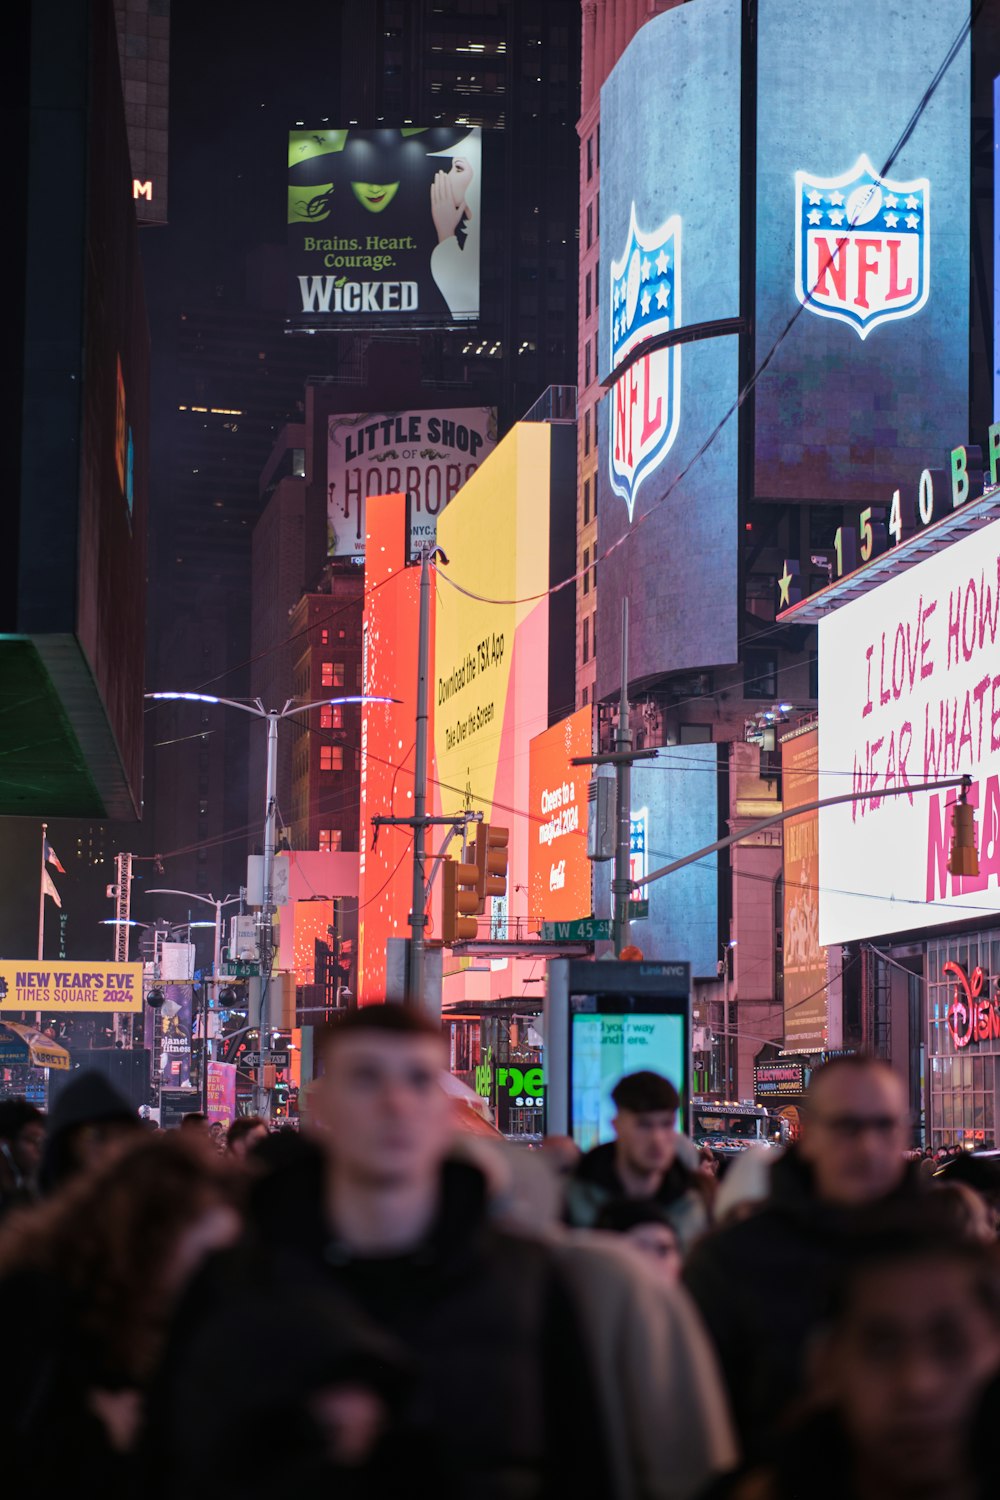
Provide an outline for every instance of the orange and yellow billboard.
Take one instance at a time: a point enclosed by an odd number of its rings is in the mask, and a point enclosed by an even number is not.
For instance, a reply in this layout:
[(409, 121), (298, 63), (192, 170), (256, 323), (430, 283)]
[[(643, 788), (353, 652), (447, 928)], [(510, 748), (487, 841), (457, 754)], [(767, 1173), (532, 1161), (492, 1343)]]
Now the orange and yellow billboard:
[(575, 712), (531, 740), (529, 754), (529, 894), (530, 916), (540, 921), (570, 921), (592, 914), (591, 866), (587, 856), (588, 787), (591, 775), (590, 768), (571, 765), (572, 759), (592, 754), (592, 708), (588, 706)]
[[(396, 704), (364, 705), (361, 732), (358, 976), (359, 1004), (372, 1003), (386, 998), (386, 959), (388, 938), (407, 938), (412, 884), (412, 832), (405, 827), (383, 826), (374, 842), (371, 818), (376, 815), (409, 816), (413, 814), (415, 705), (418, 663), (419, 567), (407, 566), (409, 550), (409, 521), (406, 496), (397, 494), (368, 498), (366, 510), (366, 592), (363, 632), (363, 694), (397, 698)], [(433, 744), (434, 704), (429, 707), (429, 741)]]
[[(819, 944), (819, 813), (812, 811), (787, 820), (784, 828), (783, 863), (784, 910), (783, 915), (784, 1008), (785, 1047), (809, 1053), (824, 1050), (829, 1043), (827, 968), (827, 949)], [(782, 780), (784, 805), (788, 808), (818, 800), (818, 730), (813, 728), (782, 741)]]
[(438, 540), (450, 562), (437, 568), (435, 648), (433, 687), (438, 804), (443, 815), (474, 807), (489, 821), (509, 828), (508, 907), (492, 913), (494, 936), (511, 933), (513, 918), (528, 919), (529, 785), (528, 741), (548, 727), (550, 635), (550, 529), (553, 435), (548, 423), (521, 423), (515, 426), (453, 499), (438, 521)]

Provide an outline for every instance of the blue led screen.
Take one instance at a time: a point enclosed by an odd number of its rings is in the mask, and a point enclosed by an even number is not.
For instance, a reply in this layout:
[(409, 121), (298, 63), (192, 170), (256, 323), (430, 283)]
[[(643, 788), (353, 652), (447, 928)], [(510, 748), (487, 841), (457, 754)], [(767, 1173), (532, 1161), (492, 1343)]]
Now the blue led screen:
[(969, 13), (969, 0), (912, 0), (875, 7), (870, 0), (839, 0), (835, 6), (794, 0), (759, 0), (756, 235), (756, 361), (761, 362), (798, 309), (801, 313), (756, 387), (755, 494), (762, 499), (887, 503), (896, 484), (915, 484), (922, 468), (942, 466), (949, 448), (967, 440), (970, 175), (970, 55), (966, 39), (892, 167), (882, 170)]

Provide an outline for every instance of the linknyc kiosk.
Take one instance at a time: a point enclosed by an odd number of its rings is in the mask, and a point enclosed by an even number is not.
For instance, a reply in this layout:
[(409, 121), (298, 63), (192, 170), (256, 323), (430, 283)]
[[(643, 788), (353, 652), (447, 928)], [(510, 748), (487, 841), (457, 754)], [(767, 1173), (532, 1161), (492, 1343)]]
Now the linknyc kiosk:
[(664, 1075), (676, 1086), (682, 1100), (681, 1128), (687, 1128), (690, 1108), (691, 1012), (691, 976), (689, 963), (559, 959), (549, 962), (544, 1015), (546, 1107), (546, 1134), (570, 1134), (584, 1152), (613, 1138), (611, 1123), (616, 1111), (610, 1093), (622, 1076), (647, 1069)]

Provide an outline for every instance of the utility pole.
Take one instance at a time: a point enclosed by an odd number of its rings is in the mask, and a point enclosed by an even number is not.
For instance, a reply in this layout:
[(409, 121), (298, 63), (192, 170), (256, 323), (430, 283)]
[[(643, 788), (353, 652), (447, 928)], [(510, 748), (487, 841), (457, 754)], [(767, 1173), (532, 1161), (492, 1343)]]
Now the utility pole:
[(426, 829), (428, 694), (430, 611), (430, 564), (436, 550), (427, 544), (421, 549), (421, 570), (419, 594), (418, 661), (415, 737), (412, 895), (409, 922), (411, 932), (407, 971), (406, 1000), (411, 1007), (422, 1009), (424, 1001), (424, 966), (426, 911), (425, 864), (426, 860)]
[(571, 765), (611, 765), (615, 767), (617, 830), (614, 871), (612, 882), (613, 923), (612, 928), (615, 956), (619, 957), (630, 941), (629, 903), (634, 884), (630, 878), (631, 828), (631, 768), (636, 760), (656, 758), (657, 750), (633, 750), (629, 721), (628, 681), (629, 605), (627, 596), (622, 603), (622, 653), (619, 719), (614, 750), (609, 753), (571, 759)]
[(629, 904), (631, 893), (629, 883), (631, 843), (631, 759), (632, 741), (629, 718), (628, 681), (629, 601), (627, 595), (622, 602), (621, 692), (616, 747), (619, 757), (616, 766), (617, 798), (617, 833), (614, 877), (612, 883), (613, 911), (613, 936), (615, 955), (619, 956), (630, 941)]
[(266, 1120), (270, 1112), (270, 1091), (265, 1084), (264, 1056), (270, 1053), (269, 992), (273, 961), (273, 883), (276, 835), (278, 722), (281, 715), (276, 709), (266, 713), (267, 727), (264, 848), (262, 873), (263, 897), (260, 932), (260, 963), (259, 1052), (261, 1063), (257, 1070), (257, 1081), (255, 1091), (255, 1111)]

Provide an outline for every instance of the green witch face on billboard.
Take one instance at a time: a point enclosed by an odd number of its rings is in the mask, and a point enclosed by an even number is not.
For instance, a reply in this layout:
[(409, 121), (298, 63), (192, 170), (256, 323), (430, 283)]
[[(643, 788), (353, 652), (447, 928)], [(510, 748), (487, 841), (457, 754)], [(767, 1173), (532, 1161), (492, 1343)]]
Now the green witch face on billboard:
[(289, 138), (288, 224), (291, 257), (290, 308), (309, 323), (443, 323), (472, 320), (479, 315), (479, 260), (482, 147), (480, 128), (294, 131)]

